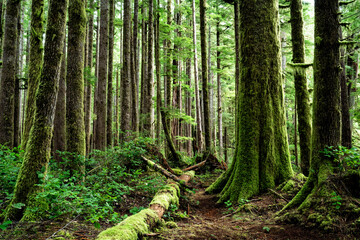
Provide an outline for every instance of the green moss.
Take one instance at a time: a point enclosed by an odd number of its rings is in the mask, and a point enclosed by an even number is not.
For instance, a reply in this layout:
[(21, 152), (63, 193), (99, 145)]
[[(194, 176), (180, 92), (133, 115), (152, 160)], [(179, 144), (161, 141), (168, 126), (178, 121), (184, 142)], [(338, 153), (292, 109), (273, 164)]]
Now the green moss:
[(178, 228), (178, 226), (176, 222), (170, 221), (168, 222), (166, 222), (166, 227), (169, 228), (173, 228), (171, 229), (175, 228)]
[(166, 185), (164, 188), (157, 192), (153, 199), (149, 205), (158, 204), (163, 207), (167, 210), (169, 208), (170, 204), (173, 204), (178, 205), (179, 203), (180, 190), (178, 186), (179, 185), (172, 184), (170, 185)]
[(294, 180), (290, 179), (290, 181), (289, 179), (281, 190), (284, 192), (288, 192), (292, 190), (294, 188), (295, 184)]
[(97, 240), (120, 240), (118, 239), (127, 240), (136, 240), (140, 238), (143, 234), (149, 233), (150, 229), (150, 226), (154, 226), (160, 222), (160, 220), (157, 215), (153, 210), (149, 209), (145, 209), (136, 214), (131, 216), (127, 218), (119, 224), (102, 232), (98, 235)]
[(182, 170), (178, 168), (173, 168), (175, 169), (172, 169), (175, 174), (175, 175), (180, 176), (184, 173), (183, 172)]

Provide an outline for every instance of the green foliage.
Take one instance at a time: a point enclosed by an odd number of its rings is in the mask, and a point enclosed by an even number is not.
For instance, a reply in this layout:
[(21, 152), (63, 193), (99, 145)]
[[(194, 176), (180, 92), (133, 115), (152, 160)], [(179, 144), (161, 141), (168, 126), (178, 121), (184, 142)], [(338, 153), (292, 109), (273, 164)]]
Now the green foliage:
[(0, 229), (3, 230), (7, 229), (7, 228), (11, 223), (12, 225), (12, 221), (5, 221), (4, 223), (0, 224)]
[(335, 191), (330, 194), (332, 195), (331, 199), (333, 202), (332, 204), (337, 210), (340, 209), (342, 202), (341, 204), (342, 198), (342, 197), (338, 195), (337, 194)]
[(337, 166), (336, 166), (340, 172), (343, 172), (350, 169), (355, 169), (353, 170), (359, 169), (360, 163), (360, 156), (359, 152), (357, 148), (353, 148), (349, 149), (343, 146), (333, 147), (335, 146), (328, 146), (322, 151), (321, 151), (324, 155), (325, 156), (332, 159), (335, 164), (337, 164)]
[(19, 148), (9, 149), (8, 147), (0, 145), (0, 206), (7, 200), (11, 199), (12, 195), (15, 185), (18, 173), (21, 166), (22, 160), (22, 152)]

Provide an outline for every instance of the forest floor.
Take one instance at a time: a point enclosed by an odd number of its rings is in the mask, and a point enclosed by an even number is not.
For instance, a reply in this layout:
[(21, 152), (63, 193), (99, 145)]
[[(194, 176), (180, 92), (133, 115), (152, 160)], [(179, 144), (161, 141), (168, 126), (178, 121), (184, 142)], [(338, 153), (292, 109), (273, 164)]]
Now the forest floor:
[[(195, 193), (187, 193), (180, 198), (180, 209), (173, 209), (168, 213), (164, 215), (164, 219), (169, 222), (174, 222), (177, 224), (170, 224), (174, 227), (162, 228), (146, 236), (146, 239), (155, 240), (193, 240), (262, 239), (289, 239), (293, 240), (298, 239), (360, 239), (359, 233), (355, 233), (351, 236), (340, 233), (326, 233), (318, 229), (307, 228), (297, 225), (277, 223), (274, 217), (275, 213), (283, 207), (292, 196), (284, 194), (278, 194), (274, 192), (270, 192), (257, 196), (246, 202), (241, 211), (237, 211), (238, 207), (227, 204), (227, 206), (216, 204), (217, 196), (205, 194), (205, 188), (218, 176), (214, 175), (209, 175), (206, 177), (197, 177), (191, 182), (195, 188)], [(99, 232), (111, 226), (110, 224), (103, 224), (100, 229), (96, 229), (91, 223), (83, 221), (77, 218), (71, 220), (64, 218), (64, 220), (55, 222), (49, 221), (18, 224), (14, 227), (6, 230), (7, 234), (2, 234), (0, 229), (0, 239), (19, 240), (48, 240), (52, 239), (60, 240), (69, 239), (86, 240), (95, 239)], [(137, 197), (129, 197), (127, 202), (122, 206), (119, 206), (119, 213), (126, 213), (131, 207), (138, 206), (142, 206), (146, 207), (150, 200), (149, 196), (142, 196), (140, 193)]]

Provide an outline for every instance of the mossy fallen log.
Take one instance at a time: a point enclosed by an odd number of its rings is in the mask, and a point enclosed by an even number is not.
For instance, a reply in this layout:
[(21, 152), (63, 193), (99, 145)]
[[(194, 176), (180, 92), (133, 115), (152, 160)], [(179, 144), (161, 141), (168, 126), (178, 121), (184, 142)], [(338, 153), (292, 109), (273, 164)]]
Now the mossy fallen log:
[[(102, 232), (98, 235), (97, 240), (135, 240), (148, 233), (156, 226), (161, 222), (161, 219), (166, 210), (168, 209), (171, 204), (179, 205), (179, 198), (180, 194), (179, 183), (173, 182), (168, 184), (163, 188), (159, 191), (158, 191), (149, 205), (149, 208), (143, 210), (138, 213), (131, 216), (127, 218), (123, 221), (117, 225), (106, 230)], [(195, 175), (195, 171), (186, 172), (186, 173), (179, 177), (180, 181), (187, 183)]]

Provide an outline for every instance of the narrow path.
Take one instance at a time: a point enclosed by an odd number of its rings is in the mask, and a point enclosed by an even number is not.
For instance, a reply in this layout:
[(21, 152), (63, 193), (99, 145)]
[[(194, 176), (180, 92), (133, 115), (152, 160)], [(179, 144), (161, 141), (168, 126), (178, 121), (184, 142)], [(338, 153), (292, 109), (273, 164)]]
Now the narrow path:
[(284, 203), (282, 199), (279, 199), (275, 196), (269, 193), (256, 197), (256, 200), (249, 203), (247, 209), (231, 217), (223, 217), (229, 213), (229, 209), (223, 206), (219, 206), (215, 203), (217, 199), (215, 195), (208, 195), (204, 193), (204, 189), (200, 188), (192, 195), (188, 206), (182, 209), (190, 209), (190, 213), (188, 218), (177, 220), (177, 228), (168, 229), (149, 239), (154, 240), (214, 240), (269, 239), (284, 240), (289, 239), (293, 240), (314, 239), (347, 239), (337, 235), (325, 234), (315, 229), (308, 229), (300, 226), (287, 224), (287, 225), (276, 223), (272, 215), (281, 208)]

